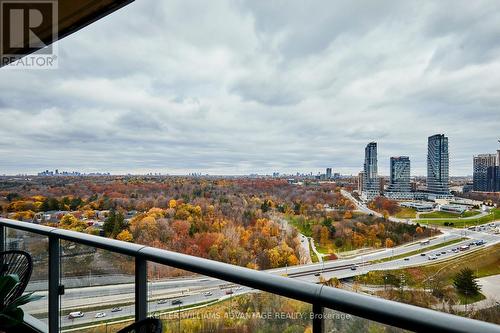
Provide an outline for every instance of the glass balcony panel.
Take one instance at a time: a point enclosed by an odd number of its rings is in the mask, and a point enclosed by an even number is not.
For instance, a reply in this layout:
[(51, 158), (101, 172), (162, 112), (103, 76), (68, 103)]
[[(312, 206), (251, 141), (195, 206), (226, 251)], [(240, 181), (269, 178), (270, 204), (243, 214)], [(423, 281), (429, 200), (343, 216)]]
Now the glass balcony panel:
[(412, 332), (395, 327), (383, 324), (370, 320), (327, 308), (324, 312), (323, 317), (323, 332), (326, 333), (336, 332), (349, 333), (369, 332), (386, 333), (395, 333)]
[(148, 269), (149, 273), (148, 278), (148, 313), (162, 319), (165, 332), (291, 332), (304, 332), (312, 328), (311, 305), (309, 304), (264, 292), (229, 282), (149, 262)]
[(26, 314), (30, 315), (39, 320), (46, 326), (48, 322), (48, 238), (40, 235), (10, 228), (6, 228), (5, 250), (19, 250), (28, 252), (31, 256), (33, 261), (33, 271), (29, 282), (24, 293), (31, 292), (35, 294), (43, 297), (36, 301), (23, 305), (22, 308)]
[(61, 241), (61, 281), (65, 288), (65, 294), (60, 297), (60, 326), (62, 330), (80, 327), (82, 331), (89, 330), (102, 326), (106, 327), (106, 322), (117, 318), (123, 319), (134, 317), (135, 291), (135, 258), (67, 241)]

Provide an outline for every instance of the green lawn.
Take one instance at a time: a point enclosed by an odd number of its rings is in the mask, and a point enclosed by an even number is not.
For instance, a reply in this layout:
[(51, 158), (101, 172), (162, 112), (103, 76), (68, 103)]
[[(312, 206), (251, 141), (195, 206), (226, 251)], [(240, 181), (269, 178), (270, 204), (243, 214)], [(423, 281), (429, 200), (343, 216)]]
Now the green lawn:
[(460, 216), (465, 217), (470, 217), (475, 216), (480, 214), (480, 212), (479, 211), (469, 210), (470, 211), (466, 211)]
[(449, 212), (443, 211), (434, 211), (432, 212), (426, 213), (422, 213), (418, 216), (421, 218), (457, 218), (461, 216), (460, 214), (456, 213)]
[(470, 304), (486, 299), (486, 298), (482, 293), (478, 293), (477, 295), (472, 296), (468, 295), (468, 296), (462, 294), (458, 292), (457, 291), (457, 295), (459, 299), (460, 303), (460, 304), (464, 305), (466, 304)]
[(495, 208), (487, 215), (479, 218), (465, 219), (458, 218), (456, 219), (442, 219), (444, 220), (434, 219), (431, 220), (427, 219), (418, 219), (417, 221), (421, 224), (426, 225), (424, 224), (438, 225), (442, 226), (446, 223), (453, 223), (453, 227), (461, 228), (465, 226), (470, 227), (468, 226), (473, 226), (488, 223), (496, 220), (500, 220), (500, 208)]
[(329, 254), (333, 252), (331, 251), (330, 251), (328, 247), (322, 246), (315, 243), (316, 250), (320, 253), (323, 254)]
[(312, 237), (312, 223), (302, 216), (291, 216), (290, 215), (286, 216), (286, 218), (291, 225), (298, 229), (300, 233), (301, 233), (307, 237)]
[(416, 218), (416, 210), (412, 208), (406, 207), (401, 207), (401, 210), (397, 213), (394, 216), (394, 217), (402, 219), (407, 219)]
[(420, 214), (418, 218), (452, 218), (465, 217), (469, 217), (474, 216), (480, 214), (480, 212), (476, 211), (466, 211), (462, 214), (455, 213), (451, 212), (439, 211), (434, 211), (436, 212), (424, 213)]

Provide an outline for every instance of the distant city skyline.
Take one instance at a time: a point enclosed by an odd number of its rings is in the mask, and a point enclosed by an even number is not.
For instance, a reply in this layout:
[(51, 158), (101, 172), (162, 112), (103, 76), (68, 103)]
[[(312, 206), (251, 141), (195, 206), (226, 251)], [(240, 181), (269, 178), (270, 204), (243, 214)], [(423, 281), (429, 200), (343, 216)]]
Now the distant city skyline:
[[(357, 176), (359, 172), (363, 172), (364, 168), (362, 164), (357, 169), (343, 166), (336, 167), (327, 165), (310, 168), (297, 169), (289, 168), (281, 168), (283, 169), (272, 168), (256, 171), (228, 173), (220, 173), (203, 170), (186, 169), (186, 170), (151, 169), (128, 170), (117, 170), (89, 168), (80, 168), (76, 167), (70, 168), (63, 168), (58, 165), (53, 168), (43, 168), (35, 170), (21, 171), (10, 173), (0, 171), (0, 175), (16, 175), (20, 174), (35, 175), (45, 172), (51, 172), (56, 173), (59, 169), (61, 172), (88, 174), (104, 174), (117, 175), (136, 174), (141, 175), (150, 174), (173, 175), (184, 175), (199, 174), (203, 175), (207, 174), (212, 175), (249, 175), (253, 174), (266, 175), (272, 175), (275, 173), (293, 175), (297, 173), (318, 175), (319, 174), (325, 174), (325, 169), (331, 169), (330, 173), (340, 173), (343, 175)], [(416, 174), (413, 167), (413, 160), (408, 156), (398, 156), (391, 156), (386, 159), (378, 157), (378, 142), (372, 141), (375, 145), (375, 151), (377, 167), (376, 173), (379, 177), (390, 178), (391, 174), (391, 160), (395, 157), (400, 157), (409, 158), (412, 162), (410, 177), (426, 177), (428, 173), (427, 157), (429, 152), (424, 157), (426, 164), (426, 168), (423, 172)], [(451, 174), (448, 176), (459, 177), (472, 177), (473, 173), (473, 162), (476, 156), (485, 155), (481, 153), (471, 155), (471, 167), (468, 174)], [(451, 171), (453, 162), (450, 157), (449, 166)], [(365, 147), (365, 154), (368, 147), (369, 145)], [(353, 172), (345, 170), (355, 170)], [(496, 154), (500, 154), (500, 151)]]
[(496, 12), (500, 10), (500, 2), (472, 6), (466, 1), (413, 3), (388, 1), (374, 2), (292, 2), (285, 5), (270, 1), (234, 1), (204, 2), (139, 0), (58, 42), (58, 70), (32, 70), (0, 69), (0, 174), (35, 173), (48, 169), (76, 170), (86, 172), (187, 174), (192, 173), (226, 174), (322, 172), (329, 166), (333, 172), (356, 175), (362, 169), (363, 148), (370, 140), (378, 143), (379, 175), (388, 177), (390, 156), (408, 156), (412, 162), (412, 175), (426, 175), (427, 136), (444, 132), (450, 139), (450, 176), (472, 175), (472, 156), (498, 150), (500, 90), (500, 63)]
[[(125, 175), (128, 174), (147, 174), (170, 175), (190, 175), (195, 174), (206, 175), (249, 175), (253, 174), (266, 175), (283, 174), (294, 175), (298, 173), (303, 174), (311, 175), (325, 174), (327, 179), (329, 174), (338, 173), (345, 175), (357, 176), (359, 172), (365, 172), (367, 167), (367, 156), (374, 154), (373, 167), (369, 164), (370, 169), (374, 167), (373, 173), (378, 177), (391, 178), (393, 175), (394, 167), (393, 163), (395, 159), (397, 160), (402, 159), (405, 166), (401, 165), (399, 168), (407, 169), (404, 177), (422, 177), (427, 177), (429, 173), (429, 159), (431, 152), (431, 143), (433, 138), (439, 139), (438, 141), (445, 140), (446, 162), (445, 166), (448, 176), (461, 177), (470, 177), (474, 174), (475, 162), (477, 156), (491, 155), (495, 159), (500, 153), (498, 149), (496, 154), (478, 154), (472, 156), (473, 166), (468, 174), (457, 175), (453, 175), (449, 173), (451, 161), (449, 159), (449, 154), (448, 137), (442, 135), (433, 135), (428, 138), (426, 161), (426, 174), (414, 174), (413, 168), (410, 169), (410, 162), (411, 158), (408, 156), (393, 156), (389, 157), (388, 172), (379, 172), (379, 164), (386, 164), (378, 159), (377, 141), (370, 142), (365, 148), (365, 155), (364, 153), (365, 162), (358, 172), (341, 172), (347, 168), (343, 167), (339, 167), (325, 166), (321, 171), (321, 167), (310, 169), (289, 169), (285, 171), (272, 168), (266, 171), (252, 171), (245, 173), (219, 173), (209, 172), (202, 170), (190, 170), (182, 172), (169, 172), (168, 170), (160, 169), (153, 170), (149, 169), (129, 171), (118, 171), (112, 172), (93, 169), (89, 170), (77, 169), (63, 171), (67, 173), (96, 174)], [(43, 173), (51, 173), (58, 174), (59, 167), (52, 170), (46, 169), (35, 171), (9, 173), (0, 173), (0, 175), (13, 175), (22, 174), (35, 175)]]

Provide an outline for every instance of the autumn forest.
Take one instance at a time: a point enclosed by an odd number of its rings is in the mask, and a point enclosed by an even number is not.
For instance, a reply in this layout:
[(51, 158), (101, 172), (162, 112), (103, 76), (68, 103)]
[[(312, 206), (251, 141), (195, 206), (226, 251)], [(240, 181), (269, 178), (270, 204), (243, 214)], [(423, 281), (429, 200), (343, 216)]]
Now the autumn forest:
[[(318, 183), (290, 184), (284, 179), (261, 178), (173, 177), (36, 177), (32, 179), (2, 179), (0, 186), (0, 214), (9, 218), (55, 226), (184, 253), (256, 269), (266, 269), (308, 263), (318, 260), (299, 235), (313, 238), (319, 252), (328, 260), (335, 260), (344, 252), (362, 248), (390, 247), (428, 236), (432, 231), (420, 226), (391, 223), (385, 219), (362, 214), (356, 211), (354, 205), (340, 194), (340, 188), (333, 183)], [(388, 209), (395, 209), (389, 204), (385, 203)]]

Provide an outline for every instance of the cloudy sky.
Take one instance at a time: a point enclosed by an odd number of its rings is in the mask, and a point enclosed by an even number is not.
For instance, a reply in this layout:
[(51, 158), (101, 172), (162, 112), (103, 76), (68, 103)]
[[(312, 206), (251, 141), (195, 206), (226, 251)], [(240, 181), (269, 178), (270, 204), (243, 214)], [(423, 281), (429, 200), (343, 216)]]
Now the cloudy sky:
[(427, 136), (443, 132), (449, 137), (451, 175), (471, 175), (472, 154), (494, 152), (499, 146), (496, 139), (500, 136), (500, 7), (499, 1), (325, 1), (175, 1), (139, 0), (125, 8), (59, 42), (59, 70), (38, 70), (0, 69), (0, 174), (31, 173), (46, 169), (123, 172), (138, 172), (236, 174), (273, 172), (318, 172), (331, 165), (335, 172), (356, 173), (362, 168), (364, 147), (371, 140), (379, 142), (379, 171), (387, 175), (389, 156), (410, 155), (413, 175), (425, 174)]

